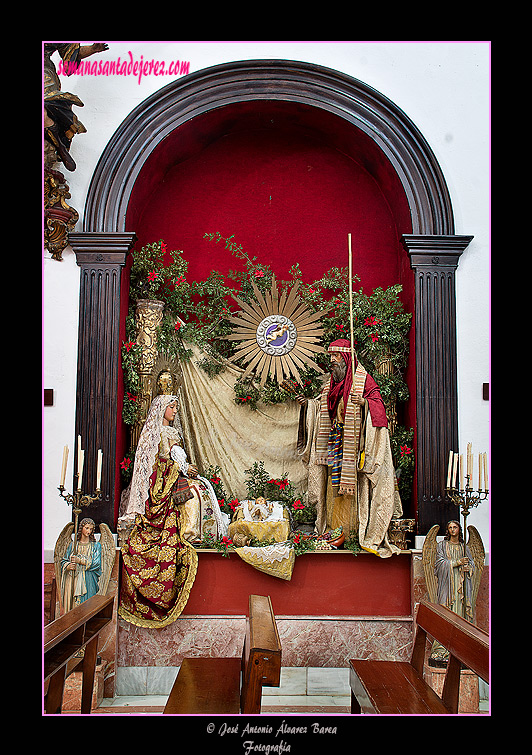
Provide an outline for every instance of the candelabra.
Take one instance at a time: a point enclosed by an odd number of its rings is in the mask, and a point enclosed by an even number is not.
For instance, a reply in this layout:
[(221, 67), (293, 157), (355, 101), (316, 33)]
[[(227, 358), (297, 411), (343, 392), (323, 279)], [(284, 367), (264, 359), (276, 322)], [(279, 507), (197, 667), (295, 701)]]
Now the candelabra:
[(91, 505), (92, 501), (101, 500), (101, 489), (96, 489), (93, 495), (83, 494), (80, 488), (71, 494), (64, 494), (65, 488), (61, 483), (58, 488), (60, 496), (70, 505), (72, 505), (75, 518), (75, 533), (77, 533), (77, 528), (79, 515), (82, 511), (82, 507)]
[(74, 524), (74, 532), (72, 550), (71, 556), (76, 555), (77, 537), (79, 516), (82, 512), (84, 506), (88, 506), (94, 501), (101, 500), (101, 490), (97, 488), (93, 495), (83, 494), (79, 488), (72, 494), (64, 494), (65, 488), (61, 483), (58, 488), (60, 496), (70, 505), (72, 505), (73, 511), (75, 517)]
[(479, 503), (487, 499), (489, 493), (488, 489), (483, 490), (479, 489), (475, 491), (469, 484), (471, 475), (465, 474), (465, 485), (462, 489), (454, 487), (446, 487), (445, 491), (451, 501), (460, 508), (464, 521), (463, 531), (465, 538), (466, 526), (466, 521), (471, 509), (477, 507)]
[(96, 491), (92, 496), (88, 495), (83, 495), (81, 488), (84, 463), (84, 451), (81, 447), (81, 436), (78, 436), (78, 454), (77, 458), (78, 464), (77, 471), (74, 476), (77, 482), (74, 494), (64, 494), (65, 489), (64, 485), (69, 452), (68, 446), (64, 446), (63, 455), (60, 484), (58, 487), (60, 496), (69, 504), (73, 506), (73, 511), (75, 515), (75, 535), (77, 532), (78, 518), (83, 506), (87, 506), (96, 500), (101, 500), (101, 491), (100, 487), (103, 456), (101, 449), (98, 450), (97, 458), (96, 485)]
[(93, 501), (101, 500), (101, 474), (103, 455), (100, 448), (97, 455), (96, 490), (92, 495), (87, 494), (83, 494), (81, 489), (84, 461), (84, 452), (81, 447), (81, 437), (78, 435), (78, 467), (75, 475), (76, 485), (72, 494), (65, 494), (65, 488), (64, 484), (69, 452), (68, 446), (64, 447), (63, 454), (60, 484), (58, 488), (60, 496), (72, 507), (75, 518), (74, 525), (74, 534), (71, 557), (75, 555), (76, 551), (79, 515), (82, 513), (83, 507), (89, 506)]
[[(451, 501), (460, 508), (464, 521), (463, 533), (465, 538), (467, 517), (471, 509), (477, 507), (479, 503), (487, 499), (489, 493), (488, 486), (488, 464), (486, 452), (478, 455), (478, 490), (474, 490), (472, 482), (473, 476), (473, 462), (472, 444), (468, 442), (467, 449), (465, 474), (464, 476), (463, 456), (453, 451), (449, 452), (447, 480), (445, 491)], [(458, 484), (458, 469), (460, 473), (460, 480)]]
[[(471, 509), (476, 508), (480, 503), (488, 498), (488, 465), (486, 452), (478, 455), (478, 490), (473, 489), (473, 467), (474, 463), (471, 443), (468, 443), (467, 448), (465, 471), (462, 455), (450, 450), (445, 491), (450, 500), (460, 508), (463, 517), (462, 540), (462, 549), (463, 559), (461, 569), (465, 576), (470, 570), (469, 560), (466, 547), (467, 518)], [(462, 596), (462, 603), (463, 617), (467, 618), (467, 592), (464, 585)]]
[[(468, 618), (468, 591), (466, 587), (468, 576), (470, 585), (469, 596), (471, 596), (471, 575), (475, 565), (470, 563), (471, 554), (466, 545), (466, 522), (471, 509), (475, 508), (483, 501), (487, 499), (489, 494), (488, 475), (488, 461), (486, 452), (478, 454), (478, 490), (473, 489), (473, 475), (474, 459), (472, 451), (472, 444), (468, 442), (465, 466), (463, 455), (450, 450), (449, 457), (446, 484), (444, 489), (446, 494), (453, 504), (457, 505), (463, 516), (462, 538), (454, 540), (455, 544), (460, 541), (462, 556), (458, 563), (459, 568), (463, 582), (461, 589), (462, 595), (462, 614), (464, 618)], [(451, 536), (451, 541), (459, 537), (458, 533), (453, 534), (452, 530), (448, 530), (446, 534)], [(473, 606), (469, 605), (471, 611), (470, 616), (472, 616)], [(472, 558), (475, 563), (474, 552)], [(470, 531), (470, 544), (472, 535)]]
[[(74, 524), (72, 548), (70, 558), (71, 563), (76, 555), (78, 538), (77, 539), (79, 515), (82, 513), (83, 507), (89, 506), (93, 501), (101, 499), (101, 492), (99, 488), (95, 491), (93, 495), (83, 494), (80, 488), (77, 488), (73, 494), (65, 494), (65, 489), (62, 480), (58, 488), (60, 496), (70, 505), (72, 505), (75, 518)], [(71, 583), (71, 605), (74, 606), (75, 580), (73, 577)], [(79, 475), (75, 476), (79, 485)]]

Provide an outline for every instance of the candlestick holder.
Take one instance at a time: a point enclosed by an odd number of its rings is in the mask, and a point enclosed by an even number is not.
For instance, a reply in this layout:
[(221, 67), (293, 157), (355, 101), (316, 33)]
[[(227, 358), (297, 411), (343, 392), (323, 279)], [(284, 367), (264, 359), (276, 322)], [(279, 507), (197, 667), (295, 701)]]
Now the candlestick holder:
[(460, 508), (464, 521), (464, 525), (463, 529), (465, 538), (466, 524), (466, 520), (472, 508), (476, 508), (480, 503), (488, 498), (489, 490), (483, 490), (479, 489), (475, 491), (469, 484), (471, 475), (465, 474), (465, 487), (461, 489), (460, 488), (446, 487), (445, 491), (451, 501)]
[[(101, 500), (101, 489), (96, 489), (93, 495), (83, 494), (81, 489), (77, 489), (71, 494), (65, 494), (65, 488), (61, 483), (58, 487), (60, 496), (70, 505), (72, 505), (74, 516), (75, 514), (74, 535), (74, 544), (73, 551), (74, 553), (78, 526), (79, 513), (82, 513), (83, 507), (89, 506), (93, 502), (97, 500)], [(76, 479), (79, 476), (75, 475)]]

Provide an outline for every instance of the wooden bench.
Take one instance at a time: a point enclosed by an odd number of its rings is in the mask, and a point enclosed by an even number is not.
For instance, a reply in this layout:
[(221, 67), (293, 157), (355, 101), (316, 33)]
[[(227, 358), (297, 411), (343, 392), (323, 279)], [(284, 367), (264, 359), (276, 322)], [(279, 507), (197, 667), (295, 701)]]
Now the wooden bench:
[[(97, 657), (99, 633), (112, 621), (114, 596), (105, 596), (95, 595), (45, 626), (44, 631), (44, 682), (48, 687), (45, 697), (44, 713), (49, 714), (61, 714), (64, 685), (67, 675), (82, 662), (82, 688), (81, 713), (90, 714)], [(76, 662), (76, 655), (84, 649), (83, 658)]]
[(251, 595), (249, 599), (249, 615), (246, 619), (246, 631), (242, 656), (234, 658), (225, 657), (219, 658), (202, 657), (198, 658), (184, 658), (165, 707), (164, 714), (218, 714), (261, 713), (262, 686), (280, 686), (281, 646), (270, 597)]
[(55, 576), (50, 582), (44, 584), (44, 600), (43, 604), (44, 614), (44, 625), (48, 624), (56, 618), (56, 613), (57, 593)]
[[(458, 714), (460, 684), (460, 672), (462, 665), (470, 669), (489, 684), (489, 645), (487, 633), (457, 615), (443, 606), (423, 601), (419, 604), (416, 617), (416, 632), (410, 662), (368, 660), (350, 660), (351, 713), (356, 714)], [(427, 637), (436, 639), (450, 652), (441, 698), (436, 693), (424, 680), (423, 671), (425, 661)]]

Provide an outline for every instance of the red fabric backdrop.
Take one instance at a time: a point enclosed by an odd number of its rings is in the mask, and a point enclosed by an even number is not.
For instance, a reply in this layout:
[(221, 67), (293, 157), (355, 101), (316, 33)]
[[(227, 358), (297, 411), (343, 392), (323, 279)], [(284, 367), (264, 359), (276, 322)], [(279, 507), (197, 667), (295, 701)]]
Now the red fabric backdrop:
[[(404, 191), (390, 164), (365, 134), (313, 109), (298, 111), (298, 118), (287, 118), (278, 102), (256, 115), (252, 109), (232, 111), (231, 127), (227, 127), (227, 114), (213, 113), (177, 129), (154, 150), (137, 179), (128, 208), (126, 230), (137, 233), (138, 247), (163, 238), (169, 249), (182, 249), (189, 264), (188, 279), (204, 280), (213, 269), (225, 274), (232, 269), (244, 270), (244, 263), (225, 249), (222, 243), (216, 244), (202, 237), (208, 232), (217, 232), (243, 246), (244, 251), (259, 262), (270, 265), (279, 280), (287, 279), (290, 266), (299, 262), (305, 283), (321, 277), (330, 267), (348, 265), (347, 234), (352, 233), (353, 267), (365, 292), (401, 282), (406, 310), (413, 312), (413, 276), (400, 240), (402, 234), (411, 232), (409, 209)], [(415, 381), (412, 336), (410, 366), (407, 375), (411, 396), (404, 423), (415, 427)], [(118, 438), (117, 455), (126, 450), (124, 438)]]
[(365, 291), (399, 282), (401, 277), (400, 233), (385, 196), (374, 178), (350, 157), (295, 131), (231, 133), (206, 147), (202, 152), (181, 163), (169, 166), (144, 205), (134, 229), (141, 245), (163, 238), (170, 248), (182, 250), (189, 261), (189, 279), (204, 279), (213, 268), (224, 273), (242, 264), (222, 247), (203, 239), (204, 233), (219, 231), (225, 238), (232, 235), (250, 256), (257, 256), (259, 262), (269, 263), (279, 279), (285, 279), (292, 264), (299, 262), (305, 282), (321, 277), (330, 267), (348, 265), (347, 234), (352, 233), (355, 272), (359, 275)]

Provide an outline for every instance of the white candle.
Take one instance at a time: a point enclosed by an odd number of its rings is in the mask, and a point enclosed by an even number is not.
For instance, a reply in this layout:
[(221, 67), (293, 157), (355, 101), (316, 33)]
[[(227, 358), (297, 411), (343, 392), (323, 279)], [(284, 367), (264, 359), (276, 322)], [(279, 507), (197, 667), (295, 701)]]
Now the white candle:
[(479, 452), (478, 462), (479, 468), (478, 487), (479, 492), (481, 489), (481, 480), (482, 460), (482, 456)]
[(467, 445), (467, 475), (469, 478), (468, 482), (470, 487), (472, 487), (472, 447), (471, 449), (472, 444), (469, 442)]
[(78, 491), (80, 491), (82, 486), (82, 478), (84, 462), (84, 451), (82, 450), (78, 453), (80, 453), (78, 469)]
[(457, 469), (458, 461), (458, 453), (454, 453), (453, 458), (453, 475), (452, 488), (456, 488)]
[(66, 472), (68, 458), (69, 450), (65, 444), (63, 452), (62, 465), (61, 474), (60, 487), (64, 487)]
[(483, 455), (484, 467), (484, 483), (485, 489), (487, 492), (488, 488), (488, 469), (487, 454), (485, 451)]
[(99, 490), (101, 489), (101, 476), (102, 466), (103, 454), (101, 449), (98, 449), (97, 460), (97, 478), (96, 489)]
[(77, 448), (77, 468), (78, 476), (80, 475), (80, 471), (81, 453), (82, 449), (81, 448), (81, 437), (82, 436), (78, 435)]
[(449, 453), (448, 469), (447, 480), (446, 486), (448, 490), (450, 487), (453, 462), (453, 453), (451, 450)]
[(459, 460), (460, 474), (460, 490), (464, 490), (464, 481), (463, 476), (464, 478), (463, 458), (463, 454), (460, 454)]

